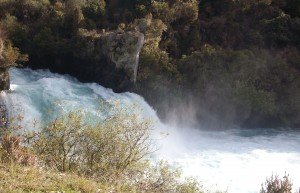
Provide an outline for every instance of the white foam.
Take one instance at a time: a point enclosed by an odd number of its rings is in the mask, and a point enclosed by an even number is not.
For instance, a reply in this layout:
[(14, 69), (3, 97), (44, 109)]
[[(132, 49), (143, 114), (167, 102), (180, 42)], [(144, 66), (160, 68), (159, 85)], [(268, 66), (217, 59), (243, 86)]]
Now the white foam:
[(300, 133), (291, 131), (288, 133), (279, 132), (262, 135), (260, 132), (248, 130), (242, 132), (253, 133), (253, 136), (248, 136), (244, 137), (241, 131), (237, 130), (233, 130), (224, 132), (207, 132), (196, 130), (174, 130), (170, 133), (168, 141), (160, 153), (160, 157), (170, 161), (172, 163), (182, 167), (185, 176), (192, 176), (196, 177), (201, 181), (207, 189), (214, 190), (227, 190), (231, 193), (250, 193), (259, 192), (262, 183), (273, 174), (277, 174), (282, 177), (285, 173), (289, 174), (293, 182), (295, 188), (300, 187), (300, 183), (298, 179), (300, 179)]

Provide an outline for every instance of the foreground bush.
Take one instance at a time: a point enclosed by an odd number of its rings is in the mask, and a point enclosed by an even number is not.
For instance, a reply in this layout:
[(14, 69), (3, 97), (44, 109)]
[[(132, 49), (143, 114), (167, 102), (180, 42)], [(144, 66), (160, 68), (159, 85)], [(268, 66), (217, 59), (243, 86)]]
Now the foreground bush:
[(47, 166), (51, 167), (63, 172), (72, 171), (83, 173), (87, 175), (105, 179), (112, 177), (117, 178), (121, 177), (129, 170), (140, 165), (141, 160), (151, 152), (151, 141), (149, 137), (150, 125), (148, 122), (138, 120), (137, 116), (119, 114), (116, 116), (112, 116), (102, 122), (91, 124), (85, 123), (88, 117), (79, 112), (72, 112), (55, 120), (47, 127), (37, 134), (35, 139), (32, 143), (34, 151), (38, 154)]
[[(82, 192), (125, 192), (166, 193), (191, 193), (202, 192), (201, 187), (197, 181), (193, 179), (189, 179), (183, 180), (179, 170), (171, 168), (166, 162), (162, 162), (155, 164), (150, 163), (149, 156), (154, 150), (153, 145), (150, 138), (151, 122), (142, 120), (136, 115), (130, 115), (126, 113), (119, 113), (110, 117), (103, 121), (98, 122), (81, 112), (77, 111), (63, 115), (56, 119), (46, 127), (39, 132), (20, 135), (19, 129), (13, 128), (10, 131), (0, 135), (0, 152), (2, 165), (0, 165), (0, 192), (28, 191), (32, 192), (51, 191)], [(28, 157), (34, 159), (34, 165), (29, 162), (21, 162), (16, 159), (19, 155), (22, 155), (28, 152)], [(18, 179), (18, 183), (13, 182)]]
[[(260, 193), (292, 193), (292, 184), (291, 180), (288, 175), (284, 175), (282, 179), (280, 179), (278, 175), (272, 175), (269, 179), (268, 178), (264, 184), (262, 184), (262, 189), (261, 187)], [(294, 193), (299, 193), (300, 191), (300, 189), (296, 192)]]

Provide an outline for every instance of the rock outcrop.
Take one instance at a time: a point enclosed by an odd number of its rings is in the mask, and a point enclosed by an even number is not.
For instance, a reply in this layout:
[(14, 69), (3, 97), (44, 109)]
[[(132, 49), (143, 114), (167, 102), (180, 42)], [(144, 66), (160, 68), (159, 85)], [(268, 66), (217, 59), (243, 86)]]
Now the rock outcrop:
[[(107, 32), (103, 31), (90, 31), (79, 28), (77, 36), (69, 40), (69, 45), (61, 50), (59, 50), (57, 55), (53, 56), (45, 54), (41, 58), (37, 55), (32, 56), (29, 65), (35, 68), (48, 68), (55, 72), (69, 74), (84, 82), (95, 82), (120, 92), (130, 90), (136, 81), (139, 61), (139, 54), (145, 41), (145, 35), (138, 30), (133, 28), (126, 31), (120, 28), (117, 30)], [(24, 55), (20, 54), (18, 49), (16, 48), (8, 41), (4, 44), (4, 37), (0, 28), (0, 90), (9, 90), (10, 85), (8, 69), (11, 67), (18, 66), (19, 61), (20, 62), (28, 60)]]
[(34, 69), (46, 68), (57, 73), (68, 74), (75, 77), (82, 82), (94, 82), (106, 87), (111, 88), (116, 92), (130, 91), (134, 86), (137, 75), (139, 60), (139, 54), (144, 44), (145, 35), (137, 30), (133, 29), (124, 30), (120, 29), (106, 32), (104, 31), (91, 31), (79, 28), (77, 36), (74, 36), (69, 42), (68, 46), (58, 51), (56, 55), (35, 55), (30, 58), (28, 65)]
[(144, 41), (144, 35), (139, 32), (125, 32), (121, 33), (117, 32), (114, 32), (103, 35), (96, 44), (96, 48), (101, 47), (102, 53), (112, 61), (116, 68), (120, 69), (121, 68), (125, 69), (129, 76), (131, 81), (135, 82), (137, 74), (139, 59), (139, 54), (142, 48)]
[[(1, 30), (0, 31), (0, 91), (7, 90), (11, 89), (10, 88), (10, 82), (8, 68), (5, 67), (5, 60), (3, 55), (4, 49), (4, 39), (3, 41)], [(8, 126), (8, 112), (1, 93), (0, 98), (0, 128), (7, 128)]]
[(135, 30), (129, 31), (115, 30), (117, 31), (104, 32), (88, 31), (81, 29), (77, 37), (74, 41), (76, 43), (72, 51), (72, 55), (68, 61), (58, 60), (55, 61), (56, 68), (51, 70), (56, 72), (67, 73), (78, 78), (80, 81), (87, 82), (95, 82), (107, 87), (111, 88), (118, 92), (128, 91), (132, 88), (136, 80), (139, 60), (139, 54), (144, 43), (144, 34)]
[(4, 49), (4, 41), (1, 36), (1, 30), (0, 33), (0, 91), (5, 90), (9, 90), (10, 88), (10, 84), (9, 77), (8, 68), (6, 68), (6, 67), (3, 55)]
[(10, 82), (8, 69), (6, 69), (0, 68), (0, 91), (7, 90), (11, 89), (10, 88)]

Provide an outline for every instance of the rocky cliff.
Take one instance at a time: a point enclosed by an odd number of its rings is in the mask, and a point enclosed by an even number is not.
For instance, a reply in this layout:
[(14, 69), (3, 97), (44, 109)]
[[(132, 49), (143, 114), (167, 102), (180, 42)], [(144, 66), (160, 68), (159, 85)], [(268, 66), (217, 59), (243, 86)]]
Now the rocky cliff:
[(0, 68), (0, 91), (7, 90), (11, 89), (10, 88), (10, 83), (8, 69), (4, 69)]
[[(107, 32), (103, 31), (90, 31), (83, 29), (79, 29), (77, 35), (70, 41), (68, 46), (56, 51), (57, 54), (53, 55), (46, 55), (44, 51), (42, 55), (30, 55), (29, 66), (34, 69), (45, 68), (57, 73), (68, 74), (75, 77), (82, 82), (94, 82), (112, 89), (117, 92), (129, 91), (133, 86), (136, 80), (138, 66), (139, 54), (144, 43), (144, 35), (136, 30), (125, 31), (121, 30), (116, 30)], [(58, 46), (54, 49), (60, 49)]]
[(144, 35), (137, 31), (127, 31), (127, 32), (120, 30), (109, 32), (104, 32), (100, 33), (96, 32), (90, 32), (82, 29), (79, 33), (81, 41), (85, 45), (80, 53), (77, 57), (82, 58), (93, 58), (95, 62), (95, 69), (101, 61), (106, 60), (111, 67), (117, 71), (124, 71), (126, 76), (130, 82), (135, 82), (137, 74), (138, 66), (139, 54), (141, 50), (144, 43)]
[[(1, 30), (0, 31), (0, 91), (7, 90), (11, 89), (10, 88), (10, 82), (8, 69), (9, 68), (5, 67), (5, 59), (3, 55), (4, 53), (4, 41), (2, 37)], [(1, 93), (0, 98), (0, 128), (4, 128), (8, 127), (8, 112), (3, 100), (2, 95)]]
[(0, 34), (0, 91), (5, 90), (9, 90), (10, 86), (9, 76), (8, 69), (5, 64), (5, 60), (3, 55), (4, 49), (4, 41), (2, 37), (1, 36), (1, 31)]

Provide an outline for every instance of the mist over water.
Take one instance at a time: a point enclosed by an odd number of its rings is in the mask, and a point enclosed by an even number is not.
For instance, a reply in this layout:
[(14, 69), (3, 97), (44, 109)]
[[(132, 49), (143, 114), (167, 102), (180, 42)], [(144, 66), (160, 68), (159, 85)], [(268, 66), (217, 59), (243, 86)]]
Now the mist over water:
[(290, 174), (295, 188), (300, 186), (300, 153), (299, 149), (300, 141), (300, 133), (295, 131), (290, 131), (286, 132), (273, 130), (262, 130), (258, 131), (244, 130), (232, 130), (213, 132), (190, 129), (181, 129), (175, 129), (170, 137), (164, 141), (164, 147), (161, 153), (161, 157), (169, 160), (176, 165), (181, 166), (186, 176), (194, 176), (199, 178), (208, 189), (213, 190), (227, 190), (234, 193), (251, 193), (258, 192), (261, 184), (265, 179), (273, 174), (278, 174), (282, 176), (286, 173)]
[[(274, 130), (270, 129), (244, 130), (235, 129), (223, 131), (204, 131), (199, 128), (195, 129), (182, 127), (177, 127), (171, 124), (162, 124), (157, 117), (155, 111), (138, 95), (131, 93), (116, 94), (111, 89), (107, 89), (96, 84), (84, 84), (79, 82), (75, 79), (68, 76), (55, 74), (42, 70), (35, 71), (28, 69), (13, 69), (10, 71), (11, 79), (11, 85), (12, 91), (1, 94), (7, 105), (10, 109), (9, 116), (15, 116), (21, 114), (25, 117), (22, 124), (28, 129), (37, 129), (53, 119), (57, 111), (68, 111), (76, 109), (80, 109), (89, 113), (101, 119), (103, 119), (113, 112), (114, 107), (117, 106), (133, 111), (137, 111), (143, 117), (152, 119), (154, 123), (153, 137), (156, 139), (156, 144), (160, 149), (155, 153), (156, 159), (165, 159), (176, 166), (181, 167), (185, 176), (193, 176), (202, 181), (205, 188), (213, 190), (217, 189), (226, 190), (230, 193), (253, 193), (259, 191), (261, 183), (268, 177), (275, 173), (281, 175), (288, 173), (293, 180), (295, 187), (300, 187), (300, 132), (289, 130)], [(38, 123), (33, 125), (33, 119)], [(132, 108), (133, 105), (138, 108)]]

